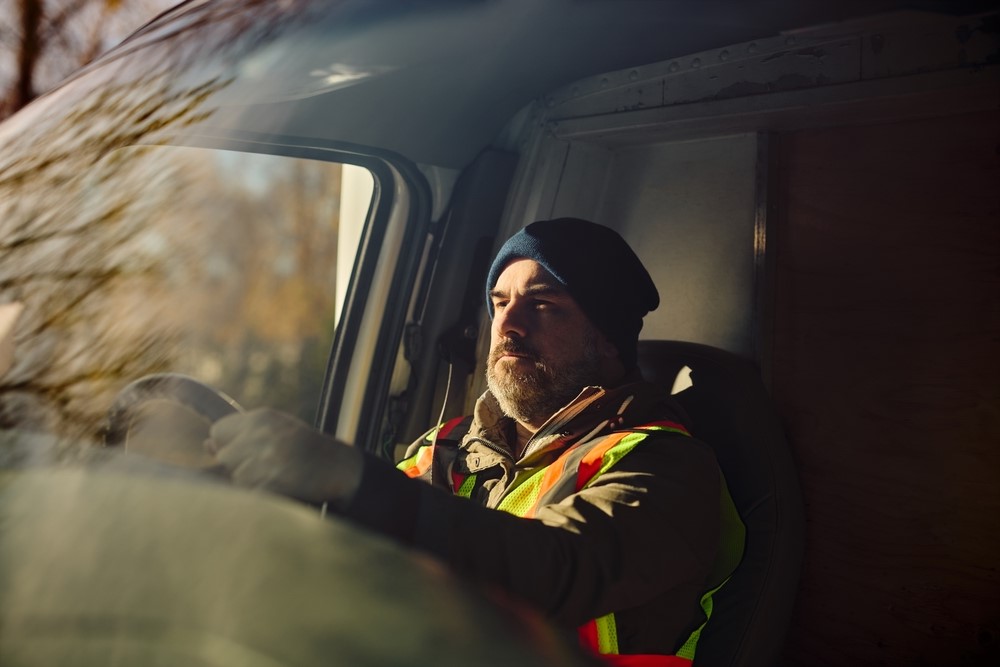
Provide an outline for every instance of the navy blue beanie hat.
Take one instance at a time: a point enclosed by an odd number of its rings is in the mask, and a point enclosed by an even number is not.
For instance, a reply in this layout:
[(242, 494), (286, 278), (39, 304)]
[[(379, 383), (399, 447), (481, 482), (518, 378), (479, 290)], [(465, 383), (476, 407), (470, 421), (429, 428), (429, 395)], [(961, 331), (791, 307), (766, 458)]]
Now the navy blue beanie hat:
[(659, 306), (658, 291), (644, 266), (622, 237), (611, 229), (595, 223), (575, 218), (560, 218), (530, 224), (513, 236), (501, 247), (489, 271), (486, 287), (487, 306), (491, 319), (495, 315), (490, 294), (504, 268), (515, 259), (529, 259), (538, 262), (562, 284), (591, 321), (616, 347), (626, 371), (636, 366), (636, 347), (644, 316)]

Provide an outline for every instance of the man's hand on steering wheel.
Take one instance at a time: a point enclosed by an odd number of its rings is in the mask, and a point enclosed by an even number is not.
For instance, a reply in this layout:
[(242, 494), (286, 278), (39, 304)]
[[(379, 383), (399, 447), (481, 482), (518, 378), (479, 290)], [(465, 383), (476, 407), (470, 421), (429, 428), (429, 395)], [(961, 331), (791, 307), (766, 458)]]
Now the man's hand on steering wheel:
[(359, 485), (363, 455), (359, 450), (320, 433), (292, 416), (269, 409), (258, 409), (250, 412), (232, 414), (214, 422), (205, 446), (226, 470), (234, 483), (246, 487), (263, 489), (316, 505), (326, 502), (336, 503), (351, 497)]

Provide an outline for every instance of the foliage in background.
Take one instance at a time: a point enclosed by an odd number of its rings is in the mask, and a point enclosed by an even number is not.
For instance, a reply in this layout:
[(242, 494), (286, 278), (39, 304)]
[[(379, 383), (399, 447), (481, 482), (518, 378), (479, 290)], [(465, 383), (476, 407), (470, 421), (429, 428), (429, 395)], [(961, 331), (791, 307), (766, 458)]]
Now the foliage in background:
[(163, 371), (184, 372), (225, 391), (249, 407), (266, 404), (312, 419), (334, 327), (341, 171), (337, 164), (183, 147), (183, 136), (211, 120), (233, 79), (229, 65), (262, 47), (275, 34), (309, 20), (309, 15), (272, 0), (236, 0), (201, 6), (185, 17), (182, 44), (152, 41), (141, 58), (111, 62), (0, 125), (0, 301), (25, 304), (15, 332), (15, 363), (0, 380), (0, 428), (64, 435), (67, 443), (96, 440), (113, 398), (130, 382), (146, 374)]
[(175, 4), (177, 0), (0, 0), (0, 119), (7, 117), (112, 46), (159, 13)]

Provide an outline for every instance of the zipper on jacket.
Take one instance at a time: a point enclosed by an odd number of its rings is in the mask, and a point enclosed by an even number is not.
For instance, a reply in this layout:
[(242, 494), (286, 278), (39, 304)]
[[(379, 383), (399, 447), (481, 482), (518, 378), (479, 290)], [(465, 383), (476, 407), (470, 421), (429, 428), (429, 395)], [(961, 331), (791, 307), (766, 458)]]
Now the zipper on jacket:
[(477, 443), (482, 445), (515, 464), (515, 460), (512, 454), (506, 448), (479, 437), (471, 437), (466, 441), (461, 443), (461, 449), (467, 449), (467, 444)]
[[(545, 424), (527, 442), (522, 453), (522, 459), (537, 451), (532, 447), (538, 440), (554, 434), (563, 435), (562, 429), (599, 399), (606, 395), (606, 390), (598, 387), (592, 387), (598, 391), (582, 398), (578, 397), (570, 404), (554, 415), (555, 420)], [(591, 388), (587, 386), (584, 391)]]

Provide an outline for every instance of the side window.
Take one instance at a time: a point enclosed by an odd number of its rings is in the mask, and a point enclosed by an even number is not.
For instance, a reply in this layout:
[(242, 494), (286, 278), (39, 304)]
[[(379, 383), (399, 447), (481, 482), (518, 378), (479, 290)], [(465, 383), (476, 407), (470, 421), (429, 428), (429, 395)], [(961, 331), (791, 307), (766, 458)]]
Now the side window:
[(312, 421), (374, 187), (372, 175), (361, 167), (298, 158), (189, 147), (125, 147), (106, 156), (85, 173), (68, 178), (57, 200), (38, 204), (32, 224), (20, 225), (21, 243), (6, 252), (3, 270), (10, 286), (1, 299), (25, 302), (25, 342), (6, 381), (17, 383), (21, 390), (4, 392), (4, 421), (42, 426), (76, 436), (94, 434), (115, 395), (129, 382), (156, 371), (183, 373), (224, 391), (248, 407), (270, 405)]

